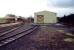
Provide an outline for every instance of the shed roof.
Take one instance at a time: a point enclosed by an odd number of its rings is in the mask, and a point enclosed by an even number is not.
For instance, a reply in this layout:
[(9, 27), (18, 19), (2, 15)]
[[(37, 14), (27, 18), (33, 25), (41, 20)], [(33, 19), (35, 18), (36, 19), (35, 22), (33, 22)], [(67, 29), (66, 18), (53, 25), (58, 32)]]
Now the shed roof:
[(52, 11), (43, 10), (45, 11), (39, 11), (34, 13), (40, 13), (45, 12), (57, 14), (54, 12), (50, 12)]

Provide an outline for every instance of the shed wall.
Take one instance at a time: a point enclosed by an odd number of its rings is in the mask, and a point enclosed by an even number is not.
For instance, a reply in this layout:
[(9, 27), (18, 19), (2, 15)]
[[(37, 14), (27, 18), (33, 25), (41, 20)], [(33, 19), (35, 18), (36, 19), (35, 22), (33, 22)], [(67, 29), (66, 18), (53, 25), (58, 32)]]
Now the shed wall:
[(57, 21), (56, 17), (56, 13), (49, 12), (43, 11), (44, 12), (39, 12), (34, 14), (34, 23), (37, 23), (37, 15), (44, 15), (44, 23), (56, 23)]

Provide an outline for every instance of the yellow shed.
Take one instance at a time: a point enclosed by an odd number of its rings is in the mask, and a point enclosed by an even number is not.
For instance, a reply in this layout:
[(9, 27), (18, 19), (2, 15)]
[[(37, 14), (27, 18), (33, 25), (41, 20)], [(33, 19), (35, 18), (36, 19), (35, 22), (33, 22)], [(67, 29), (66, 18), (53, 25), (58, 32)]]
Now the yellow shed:
[(34, 23), (56, 23), (57, 21), (57, 17), (56, 16), (57, 14), (53, 12), (47, 11), (42, 11), (34, 13)]

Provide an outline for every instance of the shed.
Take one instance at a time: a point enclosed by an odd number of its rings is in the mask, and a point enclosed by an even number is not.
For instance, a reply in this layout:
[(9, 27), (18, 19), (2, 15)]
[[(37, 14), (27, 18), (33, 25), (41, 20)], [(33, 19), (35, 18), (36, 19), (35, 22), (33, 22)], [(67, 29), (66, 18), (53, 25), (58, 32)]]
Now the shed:
[(42, 11), (34, 13), (34, 23), (56, 23), (57, 21), (56, 13), (48, 11)]

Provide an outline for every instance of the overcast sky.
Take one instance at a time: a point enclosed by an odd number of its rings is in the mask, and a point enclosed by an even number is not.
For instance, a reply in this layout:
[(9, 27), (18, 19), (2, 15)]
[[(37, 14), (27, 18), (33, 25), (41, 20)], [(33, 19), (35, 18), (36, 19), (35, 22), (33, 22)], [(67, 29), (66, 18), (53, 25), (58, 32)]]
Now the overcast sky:
[(64, 16), (62, 15), (67, 14), (74, 13), (74, 0), (0, 0), (0, 17), (2, 17), (6, 15), (7, 14), (15, 14), (15, 15), (27, 17), (33, 15), (33, 13), (38, 11), (47, 10), (58, 13), (58, 16)]

